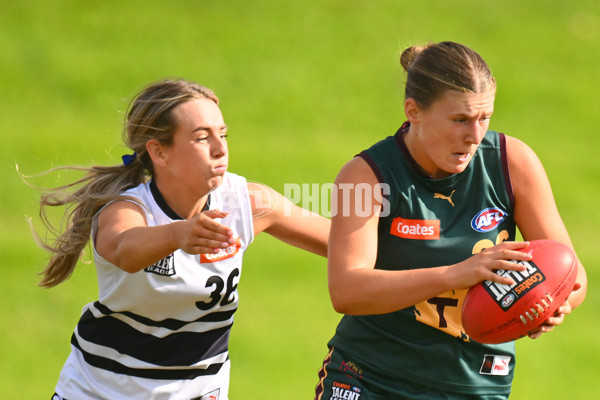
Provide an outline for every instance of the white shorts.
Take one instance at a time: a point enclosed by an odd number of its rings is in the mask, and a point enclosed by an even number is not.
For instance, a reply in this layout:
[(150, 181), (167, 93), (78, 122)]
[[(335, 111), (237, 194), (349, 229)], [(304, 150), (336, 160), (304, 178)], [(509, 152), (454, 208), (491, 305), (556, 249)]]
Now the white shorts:
[(188, 380), (162, 380), (150, 379), (118, 374), (91, 366), (85, 362), (77, 349), (73, 349), (62, 370), (52, 400), (208, 400), (228, 400), (228, 392), (230, 373), (230, 360), (225, 361), (217, 374), (213, 375), (203, 376)]

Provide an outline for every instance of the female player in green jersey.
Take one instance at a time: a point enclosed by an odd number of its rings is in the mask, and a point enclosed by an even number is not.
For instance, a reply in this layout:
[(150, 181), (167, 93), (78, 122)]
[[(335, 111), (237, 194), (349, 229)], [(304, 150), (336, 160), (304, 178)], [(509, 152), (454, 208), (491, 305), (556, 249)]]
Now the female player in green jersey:
[[(461, 327), (460, 311), (467, 289), (486, 279), (510, 286), (512, 280), (493, 273), (498, 269), (519, 271), (524, 268), (510, 260), (528, 261), (530, 256), (520, 251), (527, 242), (514, 242), (517, 227), (525, 240), (552, 239), (573, 246), (558, 212), (544, 168), (533, 151), (520, 140), (487, 129), (494, 107), (496, 83), (486, 63), (476, 52), (461, 44), (443, 42), (422, 47), (410, 47), (401, 54), (401, 63), (407, 74), (404, 107), (406, 121), (396, 133), (359, 154), (342, 168), (336, 180), (337, 213), (333, 213), (328, 256), (329, 289), (334, 308), (344, 315), (329, 346), (329, 352), (320, 371), (315, 399), (353, 399), (368, 400), (391, 399), (506, 399), (510, 392), (515, 363), (514, 342), (490, 345), (472, 341)], [(579, 261), (577, 283), (567, 302), (537, 330), (529, 334), (533, 339), (562, 323), (566, 314), (583, 301), (587, 286), (585, 272)], [(374, 204), (373, 213), (364, 213), (365, 204)], [(382, 192), (364, 190), (365, 185)]]

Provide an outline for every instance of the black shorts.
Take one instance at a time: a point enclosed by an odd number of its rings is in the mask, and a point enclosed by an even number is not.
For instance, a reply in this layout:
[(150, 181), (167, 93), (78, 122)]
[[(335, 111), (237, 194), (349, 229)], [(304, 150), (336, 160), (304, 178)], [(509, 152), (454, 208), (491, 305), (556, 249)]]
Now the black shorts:
[(394, 379), (393, 387), (385, 384), (385, 380), (380, 377), (372, 376), (360, 366), (333, 348), (332, 347), (324, 361), (322, 367), (319, 371), (319, 380), (315, 393), (315, 400), (414, 400), (507, 400), (509, 394), (475, 395), (473, 394), (455, 393), (440, 391), (428, 386), (423, 386), (414, 382)]

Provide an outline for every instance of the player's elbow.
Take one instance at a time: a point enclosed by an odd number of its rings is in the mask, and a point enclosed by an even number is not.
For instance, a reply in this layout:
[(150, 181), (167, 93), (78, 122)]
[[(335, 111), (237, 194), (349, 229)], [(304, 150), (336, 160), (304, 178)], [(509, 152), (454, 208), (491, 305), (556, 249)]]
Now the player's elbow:
[(126, 272), (131, 274), (136, 273), (145, 268), (146, 267), (144, 267), (134, 260), (121, 259), (116, 261), (115, 264), (118, 268)]
[(333, 309), (340, 314), (355, 315), (364, 314), (365, 292), (365, 277), (363, 273), (363, 268), (352, 265), (350, 266), (345, 262), (339, 262), (333, 257), (328, 258), (328, 289)]
[(122, 270), (128, 273), (132, 274), (138, 272), (148, 266), (146, 265), (142, 265), (143, 263), (134, 253), (129, 251), (125, 251), (119, 246), (110, 261), (117, 267)]
[(350, 315), (351, 313), (351, 308), (348, 302), (345, 301), (338, 296), (334, 296), (330, 294), (331, 301), (333, 308), (337, 313)]
[(329, 292), (332, 305), (335, 311), (341, 314), (346, 314), (351, 315), (356, 313), (356, 305), (354, 301), (354, 298), (351, 294), (352, 291), (348, 289), (347, 285), (346, 285), (338, 280), (329, 279)]

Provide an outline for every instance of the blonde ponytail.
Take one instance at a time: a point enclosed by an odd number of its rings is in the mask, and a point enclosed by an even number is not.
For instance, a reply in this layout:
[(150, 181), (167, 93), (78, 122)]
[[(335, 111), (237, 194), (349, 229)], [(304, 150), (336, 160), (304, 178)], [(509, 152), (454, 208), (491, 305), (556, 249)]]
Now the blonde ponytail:
[[(90, 238), (93, 217), (103, 206), (120, 197), (123, 191), (145, 182), (146, 176), (143, 166), (140, 162), (132, 162), (131, 164), (105, 167), (97, 166), (88, 168), (78, 167), (62, 167), (51, 169), (48, 173), (59, 170), (70, 170), (86, 172), (82, 178), (70, 184), (51, 189), (41, 196), (40, 205), (40, 217), (47, 230), (54, 238), (41, 239), (34, 231), (34, 236), (42, 247), (51, 253), (50, 261), (42, 273), (43, 277), (39, 285), (43, 287), (54, 287), (70, 277)], [(47, 207), (59, 207), (66, 206), (63, 222), (64, 231), (50, 220), (47, 211)]]

